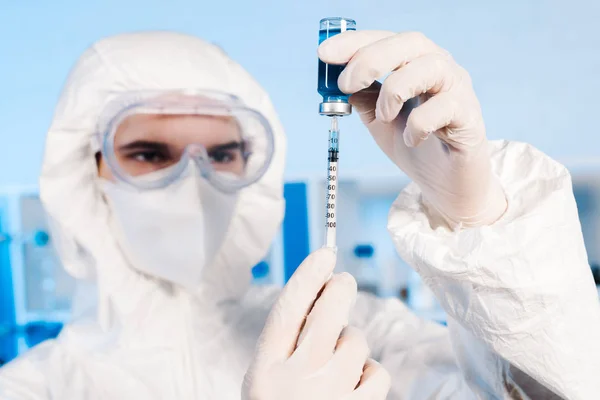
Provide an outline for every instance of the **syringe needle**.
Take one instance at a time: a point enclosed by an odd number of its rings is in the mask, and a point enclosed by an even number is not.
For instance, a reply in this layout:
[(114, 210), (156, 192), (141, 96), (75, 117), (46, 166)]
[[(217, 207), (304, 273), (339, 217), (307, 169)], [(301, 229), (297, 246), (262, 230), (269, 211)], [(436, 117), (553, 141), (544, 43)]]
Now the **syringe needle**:
[(338, 120), (337, 116), (332, 116), (331, 119), (331, 125), (330, 132), (337, 132), (338, 130)]

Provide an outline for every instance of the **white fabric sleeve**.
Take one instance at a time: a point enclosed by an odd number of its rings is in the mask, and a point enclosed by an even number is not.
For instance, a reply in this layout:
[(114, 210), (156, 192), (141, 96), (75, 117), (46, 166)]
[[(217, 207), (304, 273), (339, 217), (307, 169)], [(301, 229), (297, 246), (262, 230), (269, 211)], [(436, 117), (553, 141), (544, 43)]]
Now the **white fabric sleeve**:
[[(391, 388), (388, 396), (389, 400), (418, 400), (422, 399), (435, 400), (457, 399), (468, 400), (477, 398), (466, 382), (456, 361), (447, 327), (419, 318), (397, 299), (382, 299), (360, 291), (350, 323), (364, 332), (371, 351), (371, 357), (381, 363), (391, 375)], [(483, 389), (478, 391), (480, 398), (495, 398), (495, 394)]]
[[(400, 254), (420, 275), (432, 290), (448, 315), (451, 340), (457, 362), (468, 385), (472, 388), (489, 387), (494, 393), (512, 379), (527, 391), (528, 384), (535, 382), (568, 399), (596, 399), (600, 392), (600, 307), (585, 249), (569, 173), (564, 167), (527, 144), (500, 142), (490, 144), (494, 172), (501, 180), (508, 202), (508, 208), (504, 216), (493, 225), (452, 231), (443, 225), (440, 220), (422, 200), (418, 187), (411, 183), (395, 201), (390, 214), (388, 228)], [(525, 373), (522, 384), (518, 371)]]
[(52, 347), (51, 340), (37, 346), (26, 354), (12, 361), (0, 368), (0, 399), (5, 400), (48, 400), (52, 398), (50, 385), (39, 366), (46, 361), (46, 355), (49, 351), (48, 348)]

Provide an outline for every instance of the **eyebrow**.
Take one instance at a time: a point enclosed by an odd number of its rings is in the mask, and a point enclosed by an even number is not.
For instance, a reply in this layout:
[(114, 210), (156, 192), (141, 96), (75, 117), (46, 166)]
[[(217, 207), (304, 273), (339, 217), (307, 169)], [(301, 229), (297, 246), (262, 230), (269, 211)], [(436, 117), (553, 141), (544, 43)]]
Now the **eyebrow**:
[(137, 140), (118, 147), (119, 151), (128, 151), (144, 149), (149, 149), (161, 151), (168, 151), (168, 147), (165, 143), (155, 142), (142, 140)]
[(216, 151), (232, 150), (241, 149), (243, 152), (247, 144), (243, 141), (232, 141), (227, 143), (219, 145), (214, 146), (207, 149), (207, 153), (215, 152)]
[[(118, 147), (118, 150), (128, 152), (126, 151), (143, 150), (153, 150), (157, 151), (166, 152), (169, 150), (169, 146), (164, 143), (150, 141), (144, 140), (137, 140)], [(246, 148), (246, 141), (232, 141), (224, 144), (216, 145), (206, 149), (207, 153), (212, 153), (218, 151), (236, 150), (239, 149), (244, 152)]]

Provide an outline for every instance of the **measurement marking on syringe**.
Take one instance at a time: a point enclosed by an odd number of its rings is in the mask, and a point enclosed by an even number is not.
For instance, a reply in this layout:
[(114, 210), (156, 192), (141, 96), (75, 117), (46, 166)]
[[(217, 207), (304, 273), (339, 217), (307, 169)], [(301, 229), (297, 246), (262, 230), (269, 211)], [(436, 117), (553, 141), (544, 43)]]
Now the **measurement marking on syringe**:
[(328, 183), (327, 201), (326, 212), (326, 228), (336, 228), (336, 218), (335, 211), (336, 205), (337, 183), (337, 162), (330, 162), (329, 166)]
[(333, 117), (329, 136), (328, 164), (327, 183), (326, 214), (326, 247), (336, 247), (336, 199), (338, 183), (337, 179), (339, 151), (339, 132), (337, 124), (337, 118)]

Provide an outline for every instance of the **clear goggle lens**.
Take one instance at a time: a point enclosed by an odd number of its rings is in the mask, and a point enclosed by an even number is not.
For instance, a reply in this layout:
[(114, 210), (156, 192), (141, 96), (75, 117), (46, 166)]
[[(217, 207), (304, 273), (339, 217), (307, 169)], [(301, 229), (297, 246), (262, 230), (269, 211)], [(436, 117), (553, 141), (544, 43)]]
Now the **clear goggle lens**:
[(141, 189), (152, 189), (166, 186), (183, 175), (190, 164), (195, 164), (203, 177), (223, 192), (233, 192), (254, 183), (265, 173), (272, 159), (274, 143), (272, 131), (266, 119), (256, 111), (245, 107), (234, 97), (217, 93), (190, 93), (171, 92), (169, 93), (138, 95), (128, 101), (121, 99), (107, 109), (119, 109), (100, 119), (108, 122), (99, 128), (102, 152), (113, 174), (117, 179)]

